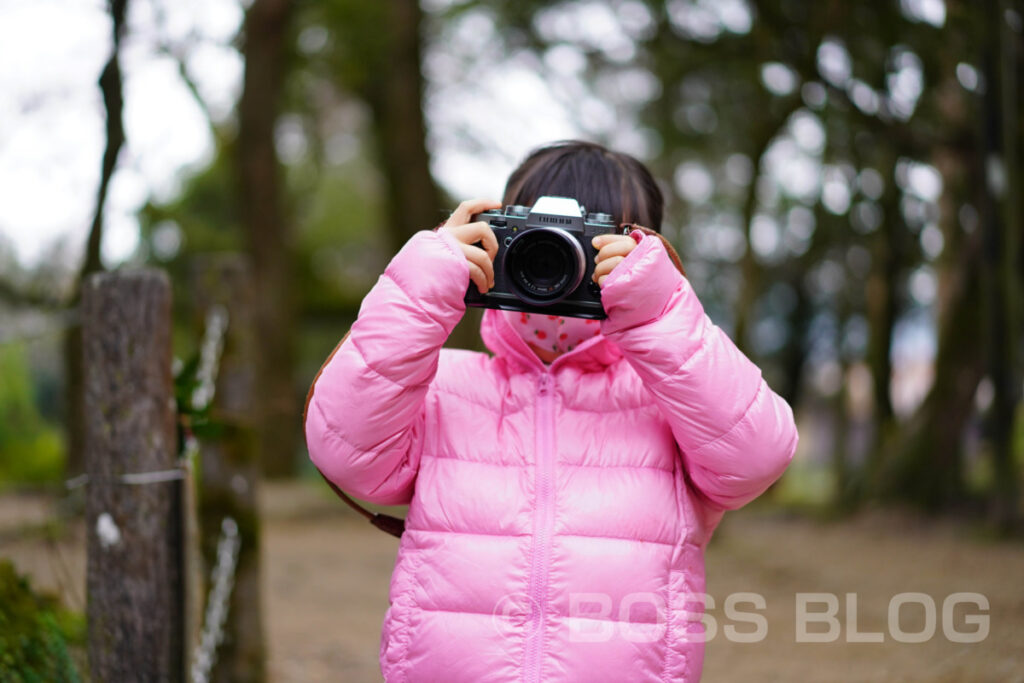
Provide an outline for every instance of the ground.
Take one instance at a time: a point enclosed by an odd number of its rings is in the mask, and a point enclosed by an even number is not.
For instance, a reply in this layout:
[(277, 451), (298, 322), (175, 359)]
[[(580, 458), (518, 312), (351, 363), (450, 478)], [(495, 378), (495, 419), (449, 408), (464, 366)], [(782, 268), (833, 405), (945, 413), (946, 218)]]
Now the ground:
[[(970, 527), (891, 511), (869, 511), (840, 522), (815, 521), (758, 505), (727, 514), (708, 549), (707, 570), (715, 632), (706, 646), (705, 681), (915, 681), (1024, 683), (1024, 545), (987, 540)], [(271, 682), (380, 681), (376, 653), (397, 540), (370, 526), (317, 484), (291, 483), (263, 487), (265, 622)], [(84, 606), (84, 530), (80, 524), (52, 527), (55, 502), (43, 496), (0, 496), (0, 556), (11, 558), (21, 571), (32, 574), (37, 586), (60, 592), (71, 607)], [(825, 611), (827, 597), (804, 594), (832, 594), (838, 605), (833, 642), (809, 642), (797, 636), (798, 596), (813, 600), (801, 614)], [(944, 612), (944, 603), (955, 593), (981, 594), (988, 607), (967, 602)], [(899, 642), (927, 630), (925, 610), (934, 603), (934, 635), (921, 643)], [(987, 616), (988, 634), (980, 642), (960, 643), (952, 640), (975, 630)], [(766, 632), (759, 642), (738, 642), (743, 634), (755, 631), (754, 615), (761, 615)], [(737, 601), (734, 614), (724, 603), (742, 598), (738, 592), (763, 595), (763, 607)], [(825, 633), (830, 625), (823, 621), (802, 629), (807, 634)], [(884, 642), (852, 642), (869, 636)], [(890, 611), (898, 611), (899, 620), (888, 619)]]

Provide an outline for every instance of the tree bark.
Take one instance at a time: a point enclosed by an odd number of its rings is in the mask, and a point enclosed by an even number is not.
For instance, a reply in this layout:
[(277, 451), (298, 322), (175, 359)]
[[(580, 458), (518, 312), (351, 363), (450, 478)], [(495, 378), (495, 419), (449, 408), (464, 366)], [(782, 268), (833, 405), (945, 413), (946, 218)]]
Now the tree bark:
[(89, 479), (86, 509), (87, 530), (88, 650), (92, 681), (176, 681), (182, 679), (183, 603), (181, 579), (179, 481), (172, 477), (160, 480), (158, 473), (173, 474), (178, 462), (171, 371), (171, 286), (164, 272), (148, 270), (94, 275), (85, 282), (82, 304), (85, 345), (86, 464)]
[(989, 369), (995, 392), (988, 423), (991, 441), (994, 476), (990, 514), (998, 528), (1007, 533), (1019, 523), (1019, 475), (1014, 456), (1013, 432), (1017, 408), (1021, 398), (1021, 378), (1017, 349), (1021, 341), (1020, 314), (1020, 280), (1019, 267), (1021, 222), (1020, 187), (1019, 111), (1018, 102), (1017, 63), (1020, 50), (1019, 39), (1004, 18), (1011, 5), (1005, 0), (992, 0), (989, 14), (993, 37), (986, 60), (986, 79), (991, 85), (985, 97), (987, 147), (990, 159), (999, 159), (1002, 165), (1003, 184), (990, 183), (989, 192), (990, 207), (984, 227), (986, 234), (985, 297), (988, 301)]
[(254, 289), (258, 306), (255, 321), (259, 343), (257, 384), (260, 456), (264, 473), (274, 477), (293, 474), (299, 440), (299, 408), (301, 400), (294, 385), (294, 305), (291, 272), (292, 249), (289, 219), (283, 207), (280, 165), (276, 155), (274, 134), (284, 85), (287, 57), (287, 30), (293, 7), (291, 0), (255, 0), (246, 12), (244, 27), (244, 47), (245, 71), (239, 108), (238, 165), (240, 214), (243, 232), (254, 269)]

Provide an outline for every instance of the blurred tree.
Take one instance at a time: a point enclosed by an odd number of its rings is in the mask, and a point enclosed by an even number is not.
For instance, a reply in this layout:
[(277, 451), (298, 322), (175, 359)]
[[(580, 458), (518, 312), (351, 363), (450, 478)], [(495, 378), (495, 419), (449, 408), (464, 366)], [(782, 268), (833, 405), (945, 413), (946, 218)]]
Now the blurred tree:
[(391, 247), (394, 252), (416, 231), (436, 226), (443, 218), (440, 192), (430, 172), (423, 109), (424, 82), (421, 63), (423, 15), (418, 0), (396, 0), (380, 3), (368, 3), (357, 0), (332, 0), (319, 7), (324, 27), (329, 31), (332, 39), (323, 53), (327, 66), (340, 91), (357, 97), (367, 104), (372, 112), (375, 155), (385, 180), (385, 196)]
[[(99, 79), (106, 117), (106, 138), (95, 210), (87, 242), (84, 259), (71, 298), (71, 307), (77, 306), (81, 296), (81, 284), (89, 274), (102, 270), (101, 249), (104, 224), (104, 207), (109, 187), (125, 137), (122, 115), (124, 102), (122, 74), (120, 64), (121, 45), (124, 34), (128, 0), (107, 0), (112, 23), (112, 50)], [(84, 385), (81, 326), (75, 323), (68, 329), (65, 340), (65, 352), (68, 450), (67, 469), (69, 473), (78, 474), (84, 470)]]
[(290, 26), (294, 5), (290, 0), (254, 0), (245, 13), (243, 52), (245, 67), (242, 92), (238, 107), (238, 136), (236, 142), (239, 218), (248, 253), (253, 260), (257, 301), (256, 328), (260, 346), (258, 357), (258, 412), (261, 429), (259, 444), (264, 473), (272, 477), (293, 473), (298, 435), (298, 407), (294, 394), (294, 306), (292, 276), (292, 226), (283, 204), (284, 189), (280, 181), (280, 166), (275, 147), (275, 130), (280, 113), (290, 53)]
[[(423, 80), (420, 65), (420, 10), (417, 2), (371, 3), (338, 0), (322, 3), (255, 2), (246, 13), (244, 52), (246, 74), (239, 106), (237, 135), (229, 124), (213, 125), (218, 146), (214, 164), (190, 180), (179, 199), (164, 205), (149, 204), (143, 213), (143, 232), (149, 253), (183, 276), (189, 255), (203, 250), (245, 248), (252, 254), (259, 282), (261, 356), (265, 398), (262, 442), (266, 473), (276, 475), (294, 472), (303, 378), (310, 377), (354, 316), (361, 299), (392, 253), (415, 231), (435, 226), (441, 219), (439, 192), (430, 173), (421, 103)], [(223, 201), (234, 181), (239, 183), (236, 207)], [(161, 255), (160, 243), (170, 235), (177, 248)], [(295, 345), (316, 340), (306, 352)], [(301, 357), (303, 372), (296, 373), (296, 357)]]
[[(323, 49), (310, 56), (310, 65), (323, 73), (342, 98), (359, 100), (367, 106), (371, 116), (372, 157), (381, 173), (387, 244), (390, 253), (395, 253), (416, 231), (432, 228), (441, 223), (447, 215), (440, 191), (431, 173), (424, 108), (425, 86), (422, 63), (424, 49), (425, 18), (418, 0), (398, 0), (382, 3), (368, 3), (357, 0), (332, 0), (321, 4), (308, 6), (305, 20), (307, 30), (323, 29), (326, 36)], [(469, 348), (480, 347), (477, 333), (480, 317), (479, 311), (470, 310), (448, 339), (448, 345)], [(445, 198), (448, 209), (456, 203)]]
[(993, 520), (1004, 530), (1011, 530), (1020, 520), (1020, 466), (1014, 458), (1014, 425), (1021, 402), (1022, 381), (1021, 343), (1024, 259), (1021, 236), (1024, 220), (1019, 189), (1021, 185), (1021, 88), (1019, 82), (1024, 65), (1021, 35), (1023, 28), (1020, 2), (997, 0), (988, 2), (989, 35), (995, 37), (987, 43), (984, 73), (992, 85), (985, 109), (995, 110), (992, 116), (986, 116), (989, 158), (1001, 166), (1001, 179), (993, 176), (989, 196), (992, 206), (986, 226), (985, 300), (989, 301), (989, 370), (994, 386), (994, 393), (990, 426), (993, 452)]
[[(1009, 5), (952, 3), (947, 4), (956, 30), (923, 50), (937, 73), (932, 91), (930, 155), (943, 174), (946, 199), (943, 273), (944, 296), (939, 309), (939, 345), (935, 365), (935, 382), (912, 420), (901, 430), (890, 429), (889, 438), (877, 452), (882, 469), (878, 484), (884, 496), (914, 500), (933, 510), (962, 507), (967, 501), (962, 433), (975, 408), (979, 384), (988, 373), (999, 397), (990, 408), (988, 424), (994, 475), (984, 495), (1000, 528), (1008, 529), (1019, 523), (1019, 473), (1014, 462), (1011, 437), (1020, 396), (1020, 368), (1013, 354), (1022, 341), (1018, 312), (1007, 304), (1021, 291), (1021, 246), (1014, 238), (1022, 227), (1014, 192), (1006, 192), (1006, 179), (1020, 167), (1019, 118), (1016, 114), (1020, 15), (1011, 13)], [(957, 79), (963, 77), (965, 64), (980, 63), (981, 99), (964, 101)], [(1007, 78), (1003, 72), (1010, 60), (1013, 75)], [(969, 217), (976, 211), (979, 226)], [(970, 234), (963, 235), (958, 220)]]

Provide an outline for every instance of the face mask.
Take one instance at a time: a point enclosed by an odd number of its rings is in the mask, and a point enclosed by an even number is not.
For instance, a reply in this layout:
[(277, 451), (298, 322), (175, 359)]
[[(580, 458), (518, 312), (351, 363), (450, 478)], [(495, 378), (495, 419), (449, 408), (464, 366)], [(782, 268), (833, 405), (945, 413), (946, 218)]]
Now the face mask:
[(560, 354), (570, 351), (583, 342), (599, 333), (601, 324), (596, 320), (556, 316), (533, 313), (502, 311), (502, 313), (523, 340), (542, 349), (554, 351)]

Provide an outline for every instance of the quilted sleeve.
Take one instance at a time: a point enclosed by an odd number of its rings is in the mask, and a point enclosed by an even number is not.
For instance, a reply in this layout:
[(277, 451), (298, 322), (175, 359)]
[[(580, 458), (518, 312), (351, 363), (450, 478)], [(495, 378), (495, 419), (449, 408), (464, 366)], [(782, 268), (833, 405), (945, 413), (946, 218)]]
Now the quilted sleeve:
[(602, 322), (602, 334), (617, 344), (669, 421), (692, 483), (710, 502), (724, 509), (737, 509), (758, 496), (781, 475), (795, 453), (798, 437), (791, 407), (767, 385), (760, 371), (708, 317), (688, 280), (674, 267), (660, 240), (648, 236), (606, 277), (601, 296), (609, 318)]
[(469, 280), (469, 267), (454, 238), (447, 232), (422, 231), (413, 236), (391, 262), (361, 304), (357, 320), (316, 377), (307, 399), (304, 428), (311, 460), (328, 479), (353, 496), (381, 504), (402, 504), (410, 501), (418, 469), (427, 391), (437, 370), (441, 347), (465, 311), (464, 296)]

